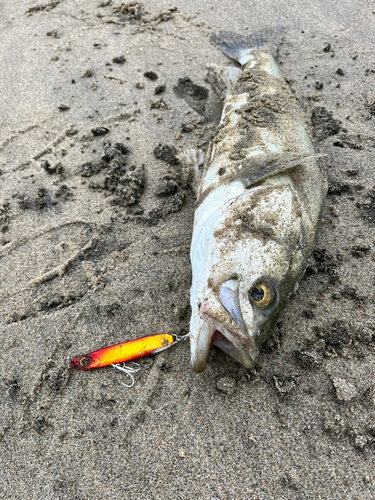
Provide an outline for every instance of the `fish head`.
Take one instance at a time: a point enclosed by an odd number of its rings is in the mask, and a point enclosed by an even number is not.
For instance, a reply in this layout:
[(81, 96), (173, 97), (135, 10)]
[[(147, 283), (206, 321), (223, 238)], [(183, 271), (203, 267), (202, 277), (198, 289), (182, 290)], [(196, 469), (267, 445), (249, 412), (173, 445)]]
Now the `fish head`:
[(205, 370), (207, 356), (211, 346), (215, 345), (248, 368), (252, 368), (261, 346), (270, 336), (290, 294), (294, 291), (297, 281), (304, 269), (303, 233), (301, 229), (301, 212), (300, 205), (292, 187), (288, 184), (278, 186), (266, 185), (248, 192), (241, 196), (227, 208), (214, 232), (215, 242), (211, 257), (208, 278), (200, 290), (193, 310), (191, 326), (192, 367), (198, 372)]

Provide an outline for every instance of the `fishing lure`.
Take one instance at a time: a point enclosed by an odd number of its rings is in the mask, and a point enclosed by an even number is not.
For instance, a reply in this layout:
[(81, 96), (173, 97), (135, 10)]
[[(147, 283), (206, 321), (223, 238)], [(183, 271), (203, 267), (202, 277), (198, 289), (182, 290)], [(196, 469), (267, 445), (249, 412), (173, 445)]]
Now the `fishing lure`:
[(169, 334), (157, 334), (114, 345), (74, 358), (70, 363), (69, 368), (77, 368), (81, 370), (87, 370), (123, 363), (154, 354), (170, 347), (178, 339)]
[[(70, 361), (69, 369), (76, 368), (83, 370), (87, 370), (104, 367), (110, 365), (114, 368), (128, 375), (131, 380), (130, 384), (121, 383), (128, 388), (132, 388), (135, 382), (133, 374), (138, 372), (142, 368), (132, 360), (136, 359), (160, 352), (183, 340), (189, 336), (189, 334), (182, 336), (167, 334), (157, 334), (114, 345), (77, 357)], [(132, 366), (124, 364), (127, 362), (132, 362)]]

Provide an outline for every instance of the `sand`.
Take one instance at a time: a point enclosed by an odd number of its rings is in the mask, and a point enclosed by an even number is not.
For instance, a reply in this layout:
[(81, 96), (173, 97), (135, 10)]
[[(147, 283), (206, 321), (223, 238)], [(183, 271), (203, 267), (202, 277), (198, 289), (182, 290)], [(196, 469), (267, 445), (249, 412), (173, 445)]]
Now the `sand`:
[[(320, 499), (370, 499), (375, 497), (374, 449), (375, 432), (374, 227), (375, 223), (374, 152), (375, 82), (373, 8), (368, 1), (261, 2), (197, 0), (145, 2), (129, 10), (117, 0), (4, 1), (0, 1), (0, 272), (1, 276), (0, 423), (0, 498), (8, 499)], [(191, 272), (189, 258), (195, 199), (190, 176), (176, 160), (176, 153), (192, 146), (206, 148), (218, 125), (222, 103), (205, 82), (206, 63), (234, 65), (209, 42), (210, 33), (224, 29), (244, 34), (281, 25), (287, 29), (277, 57), (282, 72), (311, 119), (318, 152), (327, 174), (329, 190), (314, 256), (297, 293), (292, 297), (272, 339), (262, 351), (255, 370), (248, 371), (216, 349), (211, 352), (205, 373), (191, 372), (188, 340), (143, 361), (132, 390), (121, 385), (126, 376), (109, 368), (88, 372), (67, 369), (70, 358), (116, 343), (154, 333), (168, 332), (182, 335), (188, 331)]]

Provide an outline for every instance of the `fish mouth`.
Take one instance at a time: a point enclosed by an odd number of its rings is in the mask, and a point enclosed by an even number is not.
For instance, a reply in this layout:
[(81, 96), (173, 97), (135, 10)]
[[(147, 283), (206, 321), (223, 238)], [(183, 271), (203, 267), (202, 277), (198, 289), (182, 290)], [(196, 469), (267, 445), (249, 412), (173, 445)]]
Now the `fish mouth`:
[[(258, 353), (258, 349), (251, 341), (245, 342), (238, 335), (234, 335), (234, 332), (229, 332), (225, 327), (220, 329), (226, 333), (224, 334), (218, 329), (204, 322), (203, 327), (197, 340), (193, 336), (190, 340), (196, 344), (192, 348), (191, 364), (194, 371), (198, 373), (205, 371), (207, 363), (207, 359), (210, 349), (214, 346), (218, 348), (234, 359), (246, 368), (250, 369), (254, 367), (254, 363)], [(205, 334), (201, 335), (204, 330)]]
[(211, 345), (217, 347), (236, 360), (247, 368), (254, 368), (254, 360), (250, 357), (246, 356), (242, 350), (240, 350), (228, 339), (218, 330), (215, 330), (212, 336)]
[[(241, 300), (238, 283), (232, 280), (223, 284), (218, 295), (212, 292), (207, 295), (205, 300), (199, 306), (199, 314), (194, 316), (191, 323), (191, 362), (193, 370), (198, 373), (204, 371), (209, 352), (213, 344), (247, 368), (253, 368), (258, 352), (253, 333), (246, 328), (240, 306)], [(247, 320), (249, 320), (250, 311), (244, 311)]]
[(245, 339), (243, 333), (231, 331), (224, 327), (220, 327), (212, 326), (206, 322), (201, 320), (201, 328), (197, 337), (191, 336), (192, 348), (191, 364), (194, 371), (198, 373), (205, 371), (207, 363), (207, 359), (210, 349), (214, 346), (221, 350), (245, 367), (249, 369), (253, 368), (255, 360), (258, 354), (257, 348), (250, 338)]

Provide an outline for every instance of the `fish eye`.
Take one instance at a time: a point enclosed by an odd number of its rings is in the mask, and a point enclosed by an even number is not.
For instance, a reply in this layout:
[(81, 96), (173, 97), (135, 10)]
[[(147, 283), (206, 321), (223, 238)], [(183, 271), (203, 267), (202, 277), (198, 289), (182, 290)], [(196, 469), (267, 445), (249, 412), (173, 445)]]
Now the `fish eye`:
[(275, 298), (276, 294), (274, 288), (270, 283), (266, 282), (260, 282), (251, 289), (249, 293), (251, 299), (255, 304), (255, 305), (261, 309), (265, 309), (272, 304)]
[(84, 367), (88, 365), (89, 363), (89, 361), (87, 357), (82, 357), (79, 361), (79, 365), (82, 367)]

